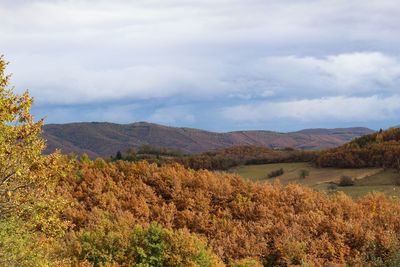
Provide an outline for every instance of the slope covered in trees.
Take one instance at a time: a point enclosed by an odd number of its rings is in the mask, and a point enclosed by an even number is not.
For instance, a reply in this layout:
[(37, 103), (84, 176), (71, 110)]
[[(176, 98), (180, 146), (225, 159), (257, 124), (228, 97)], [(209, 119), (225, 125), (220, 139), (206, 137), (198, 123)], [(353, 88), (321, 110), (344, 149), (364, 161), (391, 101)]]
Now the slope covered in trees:
[(243, 164), (264, 164), (268, 163), (289, 162), (309, 161), (313, 158), (316, 153), (312, 151), (306, 151), (294, 148), (288, 147), (281, 149), (273, 149), (265, 147), (255, 146), (235, 146), (222, 149), (210, 153), (214, 153), (237, 161)]
[(92, 159), (114, 155), (118, 151), (125, 151), (129, 148), (139, 149), (142, 145), (149, 144), (159, 147), (165, 147), (170, 150), (175, 150), (179, 149), (186, 154), (193, 154), (239, 145), (252, 145), (277, 148), (293, 147), (304, 150), (319, 150), (339, 146), (359, 136), (373, 132), (372, 130), (365, 128), (323, 129), (305, 130), (297, 132), (283, 133), (268, 131), (241, 131), (222, 133), (211, 132), (198, 129), (169, 127), (161, 125), (143, 122), (128, 124), (121, 124), (92, 122), (92, 123), (50, 124), (44, 126), (43, 138), (47, 140), (47, 145), (46, 153), (52, 153), (55, 149), (60, 148), (63, 154), (74, 153), (79, 156), (85, 153)]
[[(294, 184), (284, 187), (278, 184), (259, 184), (244, 180), (238, 176), (221, 173), (188, 170), (177, 164), (159, 167), (145, 162), (133, 163), (120, 161), (106, 165), (100, 165), (95, 162), (77, 164), (74, 170), (60, 183), (59, 192), (74, 205), (64, 211), (63, 217), (73, 222), (74, 227), (71, 231), (76, 238), (66, 238), (66, 247), (82, 246), (86, 244), (91, 250), (77, 250), (70, 252), (71, 258), (84, 259), (86, 255), (94, 255), (96, 251), (101, 251), (109, 257), (103, 257), (105, 262), (119, 262), (115, 251), (125, 251), (126, 247), (123, 233), (139, 225), (147, 225), (151, 222), (155, 222), (167, 229), (183, 229), (208, 242), (209, 247), (215, 255), (226, 264), (241, 261), (245, 259), (255, 261), (265, 266), (286, 266), (296, 264), (324, 266), (328, 264), (362, 264), (373, 263), (378, 265), (399, 264), (400, 206), (397, 201), (387, 199), (382, 195), (376, 194), (370, 195), (356, 202), (344, 194), (336, 194), (331, 197)], [(85, 234), (90, 233), (91, 239), (81, 240)]]
[(315, 161), (318, 166), (325, 167), (354, 167), (358, 168), (365, 167), (380, 167), (400, 169), (400, 128), (390, 128), (387, 130), (382, 130), (378, 132), (360, 137), (342, 146), (330, 150), (326, 150), (319, 153)]

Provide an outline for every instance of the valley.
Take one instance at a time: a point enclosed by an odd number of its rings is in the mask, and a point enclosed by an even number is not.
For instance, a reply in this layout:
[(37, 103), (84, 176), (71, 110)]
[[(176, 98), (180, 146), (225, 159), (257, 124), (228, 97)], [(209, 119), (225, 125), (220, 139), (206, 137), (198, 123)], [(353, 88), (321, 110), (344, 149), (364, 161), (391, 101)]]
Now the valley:
[[(230, 170), (231, 173), (235, 173), (250, 181), (265, 183), (263, 182), (274, 183), (277, 179), (283, 185), (287, 185), (290, 183), (294, 183), (306, 186), (317, 191), (323, 191), (329, 194), (341, 191), (350, 196), (355, 200), (368, 194), (374, 192), (379, 192), (383, 193), (388, 197), (400, 197), (400, 175), (397, 170), (378, 168), (319, 168), (307, 162), (305, 163), (283, 163), (256, 165), (244, 165)], [(339, 186), (340, 180), (343, 175), (349, 177), (354, 180), (354, 185), (348, 186)], [(268, 174), (279, 169), (283, 169), (284, 173), (280, 176), (272, 178), (268, 178)], [(300, 179), (299, 174), (301, 170), (308, 170), (309, 176)]]

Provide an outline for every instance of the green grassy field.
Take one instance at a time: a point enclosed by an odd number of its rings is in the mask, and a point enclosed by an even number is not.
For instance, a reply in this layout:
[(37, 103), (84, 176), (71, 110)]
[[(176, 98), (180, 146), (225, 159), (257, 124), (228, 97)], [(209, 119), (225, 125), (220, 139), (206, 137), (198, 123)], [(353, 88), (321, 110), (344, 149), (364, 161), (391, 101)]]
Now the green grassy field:
[[(295, 182), (319, 191), (324, 191), (331, 192), (335, 190), (329, 190), (329, 185), (332, 183), (338, 184), (342, 176), (350, 176), (354, 181), (354, 186), (337, 186), (336, 191), (342, 191), (355, 199), (364, 196), (368, 193), (374, 191), (383, 193), (388, 196), (400, 197), (400, 174), (394, 170), (385, 170), (381, 168), (348, 169), (328, 168), (317, 168), (308, 163), (281, 163), (277, 164), (251, 165), (242, 166), (230, 171), (240, 175), (245, 178), (255, 181), (263, 182), (267, 181), (272, 182), (277, 179), (284, 185)], [(275, 178), (268, 178), (268, 174), (281, 168), (284, 170), (284, 174)], [(308, 170), (309, 176), (305, 178), (300, 178), (300, 170)]]

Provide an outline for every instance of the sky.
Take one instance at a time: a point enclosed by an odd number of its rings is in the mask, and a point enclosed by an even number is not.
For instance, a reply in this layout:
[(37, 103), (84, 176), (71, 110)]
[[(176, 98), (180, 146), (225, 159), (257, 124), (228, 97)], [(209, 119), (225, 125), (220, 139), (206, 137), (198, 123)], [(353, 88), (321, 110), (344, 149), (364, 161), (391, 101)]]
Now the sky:
[(11, 81), (15, 92), (21, 93), (28, 89), (35, 102), (32, 111), (36, 118), (46, 117), (45, 123), (62, 123), (86, 121), (106, 121), (118, 123), (129, 123), (144, 121), (179, 127), (189, 127), (221, 132), (240, 130), (268, 130), (286, 132), (309, 128), (369, 127), (373, 129), (386, 128), (400, 124), (400, 7), (399, 0), (279, 0), (76, 0), (0, 0), (0, 52), (9, 63), (8, 72), (13, 73)]

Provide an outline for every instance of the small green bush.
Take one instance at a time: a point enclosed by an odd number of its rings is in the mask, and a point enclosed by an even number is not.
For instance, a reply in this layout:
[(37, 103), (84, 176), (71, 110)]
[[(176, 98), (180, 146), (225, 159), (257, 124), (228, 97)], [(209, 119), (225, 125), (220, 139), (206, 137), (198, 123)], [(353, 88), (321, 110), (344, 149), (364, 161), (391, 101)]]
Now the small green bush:
[(105, 168), (107, 164), (102, 158), (97, 158), (93, 163), (93, 167), (97, 168), (97, 169), (101, 170)]
[(243, 260), (242, 260), (229, 264), (229, 267), (261, 267), (262, 265), (262, 264), (255, 260), (251, 260), (245, 259)]
[(348, 176), (342, 176), (339, 183), (339, 186), (353, 186), (354, 184), (354, 182), (352, 178)]
[(155, 223), (151, 223), (148, 227), (144, 228), (139, 225), (130, 230), (128, 236), (122, 229), (125, 227), (116, 227), (112, 229), (106, 225), (84, 232), (77, 236), (73, 247), (79, 248), (71, 251), (74, 255), (70, 255), (79, 262), (83, 262), (86, 260), (96, 266), (102, 266), (115, 263), (131, 266), (152, 266), (156, 267), (169, 266), (220, 266), (220, 260), (208, 250), (206, 243), (194, 236), (187, 230), (178, 230), (174, 231), (166, 229)]
[(333, 183), (332, 181), (328, 186), (327, 190), (328, 189), (330, 191), (336, 191), (338, 188), (337, 184)]
[(268, 174), (268, 178), (272, 178), (277, 177), (283, 175), (284, 171), (283, 168), (280, 168), (280, 169), (273, 171), (272, 172)]
[(84, 163), (82, 162), (89, 164), (91, 163), (91, 161), (87, 154), (85, 153), (84, 152), (80, 158), (79, 157), (79, 162)]
[(373, 241), (369, 241), (366, 250), (362, 255), (362, 262), (367, 266), (400, 266), (400, 256), (399, 245), (400, 240), (392, 239), (388, 247), (385, 248)]
[(301, 171), (300, 169), (299, 176), (301, 178), (305, 178), (310, 175), (309, 172), (310, 171), (306, 169), (302, 169)]

